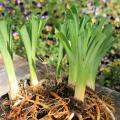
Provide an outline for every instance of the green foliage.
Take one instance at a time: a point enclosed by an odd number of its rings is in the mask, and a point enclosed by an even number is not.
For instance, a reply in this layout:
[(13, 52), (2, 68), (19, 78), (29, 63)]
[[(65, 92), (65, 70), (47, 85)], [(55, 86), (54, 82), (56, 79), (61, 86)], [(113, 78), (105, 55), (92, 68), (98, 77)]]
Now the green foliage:
[(61, 65), (62, 60), (63, 56), (63, 46), (60, 42), (59, 49), (58, 59), (56, 73), (57, 71), (57, 77), (60, 75)]
[(84, 99), (84, 95), (86, 84), (93, 89), (94, 89), (95, 85), (95, 80), (97, 72), (98, 67), (102, 58), (109, 49), (113, 44), (115, 42), (112, 36), (112, 34), (113, 30), (111, 25), (106, 23), (105, 19), (101, 19), (98, 23), (94, 24), (91, 23), (91, 21), (90, 17), (86, 16), (82, 17), (84, 18), (79, 18), (76, 8), (74, 6), (69, 9), (68, 11), (64, 23), (60, 25), (60, 28), (56, 29), (56, 34), (60, 41), (63, 45), (65, 49), (68, 56), (69, 66), (69, 83), (73, 83), (71, 84), (75, 85), (75, 97), (83, 101)]
[[(90, 78), (91, 83), (89, 80), (85, 80), (83, 83), (85, 85), (86, 83), (94, 88), (95, 77), (97, 72), (97, 67), (99, 64), (100, 60), (96, 60), (97, 58), (101, 59), (103, 55), (95, 57), (97, 53), (101, 53), (103, 48), (104, 48), (109, 44), (112, 44), (110, 39), (106, 40), (106, 43), (104, 43), (101, 39), (106, 37), (107, 36), (103, 34), (105, 30), (101, 26), (107, 23), (102, 19), (95, 24), (93, 25), (90, 21), (92, 20), (88, 16), (84, 16), (86, 17), (80, 19), (78, 16), (76, 17), (77, 12), (73, 7), (73, 10), (68, 10), (69, 12), (67, 16), (66, 17), (65, 23), (61, 28), (62, 33), (58, 34), (60, 38), (65, 39), (65, 41), (61, 39), (62, 45), (61, 44), (59, 49), (58, 45), (59, 46), (56, 42), (56, 41), (51, 45), (47, 45), (48, 39), (50, 38), (54, 41), (54, 27), (55, 25), (63, 20), (65, 16), (65, 9), (70, 7), (72, 4), (76, 4), (81, 17), (82, 16), (84, 12), (85, 13), (94, 18), (98, 18), (98, 16), (102, 16), (107, 17), (104, 19), (110, 19), (112, 16), (114, 19), (110, 21), (116, 26), (119, 28), (119, 20), (115, 18), (119, 18), (120, 9), (120, 5), (118, 3), (120, 0), (113, 0), (113, 4), (109, 4), (109, 1), (103, 2), (95, 0), (87, 1), (83, 0), (79, 1), (73, 0), (43, 0), (43, 2), (41, 2), (41, 7), (38, 7), (32, 4), (32, 1), (27, 0), (23, 1), (23, 6), (25, 10), (24, 12), (21, 12), (20, 8), (20, 4), (16, 5), (14, 1), (9, 1), (1, 0), (4, 5), (3, 7), (0, 7), (0, 19), (6, 19), (11, 18), (13, 22), (12, 25), (14, 31), (18, 31), (25, 21), (28, 21), (32, 13), (36, 14), (40, 16), (46, 13), (49, 18), (48, 25), (51, 25), (52, 29), (52, 31), (47, 33), (45, 33), (45, 37), (41, 37), (47, 41), (39, 42), (33, 42), (31, 38), (32, 35), (29, 29), (32, 29), (32, 27), (28, 27), (30, 22), (30, 20), (22, 28), (25, 32), (22, 33), (24, 37), (27, 40), (23, 43), (19, 40), (17, 40), (16, 39), (14, 48), (16, 53), (22, 56), (26, 56), (25, 55), (23, 44), (24, 43), (28, 47), (25, 47), (26, 51), (35, 51), (30, 54), (32, 55), (27, 55), (29, 59), (29, 64), (31, 66), (31, 71), (33, 71), (34, 75), (34, 79), (38, 77), (36, 77), (35, 68), (35, 62), (36, 46), (38, 48), (36, 53), (40, 56), (38, 57), (48, 56), (46, 57), (48, 58), (43, 61), (49, 63), (57, 67), (57, 74), (58, 76), (61, 72), (60, 70), (64, 68), (65, 70), (67, 65), (62, 57), (64, 57), (65, 58), (63, 54), (63, 46), (64, 46), (70, 60), (69, 61), (69, 72), (70, 78), (69, 76), (69, 81), (75, 85), (79, 83), (76, 82), (78, 81), (82, 84), (82, 79), (87, 79)], [(7, 34), (5, 40), (8, 40), (7, 43), (8, 50), (11, 57), (12, 57), (13, 49), (12, 41), (8, 39), (6, 39), (8, 37)], [(119, 32), (118, 33), (118, 34), (115, 33), (116, 38), (119, 40), (120, 37)], [(104, 25), (106, 26), (104, 27), (108, 29), (106, 30), (111, 30), (111, 26)], [(114, 46), (119, 49), (120, 43), (118, 40), (118, 43)], [(5, 8), (9, 7), (13, 8), (12, 10), (8, 10)], [(81, 77), (78, 78), (81, 79), (81, 80), (77, 80), (79, 73)], [(84, 70), (84, 65), (86, 69), (91, 67), (91, 71), (90, 69)], [(1, 30), (4, 26), (4, 24), (1, 24)], [(6, 31), (1, 31), (3, 35)], [(86, 78), (85, 77), (81, 74), (86, 74)], [(40, 0), (35, 0), (36, 2), (40, 2)], [(102, 44), (103, 44), (107, 44), (103, 47)], [(7, 29), (9, 26), (11, 25), (7, 25)], [(37, 29), (34, 28), (37, 32), (38, 26)], [(113, 31), (108, 31), (108, 33), (109, 33)], [(101, 50), (97, 48), (99, 48), (100, 45)], [(93, 58), (94, 60), (93, 64), (92, 65)], [(100, 26), (100, 21), (102, 22)], [(33, 48), (31, 44), (35, 47)], [(95, 42), (95, 41), (99, 41), (100, 42)], [(96, 64), (96, 67), (93, 65)], [(91, 38), (88, 36), (92, 36)], [(108, 47), (105, 51), (107, 51)], [(59, 54), (58, 56), (58, 52), (59, 50)], [(4, 12), (4, 17), (3, 15)], [(98, 44), (97, 46), (95, 45)], [(63, 66), (61, 65), (64, 64)], [(77, 67), (80, 66), (79, 68)], [(78, 72), (80, 71), (81, 73)]]
[(10, 90), (10, 94), (9, 94), (11, 99), (15, 99), (16, 98), (19, 91), (18, 85), (17, 82), (14, 68), (13, 63), (13, 59), (12, 61), (13, 56), (13, 52), (12, 48), (13, 46), (12, 41), (13, 43), (11, 33), (12, 32), (11, 29), (10, 22), (8, 21), (3, 20), (5, 21), (0, 21), (0, 50), (3, 57), (6, 70), (8, 75)]
[(40, 34), (41, 33), (43, 28), (46, 23), (46, 20), (39, 17), (33, 15), (29, 21), (25, 23), (20, 30), (20, 34), (24, 45), (25, 47), (26, 52), (29, 64), (30, 71), (31, 81), (31, 85), (35, 86), (36, 84), (37, 86), (38, 82), (36, 72), (36, 51), (38, 42), (38, 38)]
[(100, 76), (98, 76), (98, 83), (107, 87), (109, 87), (118, 91), (120, 91), (120, 60), (116, 60), (113, 62), (111, 62), (107, 65), (103, 67), (102, 66), (102, 71), (100, 72), (102, 72)]

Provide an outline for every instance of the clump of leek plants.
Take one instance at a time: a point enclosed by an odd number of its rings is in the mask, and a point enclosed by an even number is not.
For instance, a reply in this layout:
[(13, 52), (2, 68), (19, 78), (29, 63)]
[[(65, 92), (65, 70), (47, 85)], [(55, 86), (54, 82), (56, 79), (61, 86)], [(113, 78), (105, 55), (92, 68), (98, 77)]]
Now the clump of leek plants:
[(58, 38), (64, 47), (66, 51), (68, 57), (69, 67), (69, 83), (73, 84), (75, 87), (75, 97), (80, 100), (83, 101), (84, 101), (86, 86), (87, 85), (94, 90), (95, 86), (95, 80), (97, 73), (98, 68), (101, 60), (105, 54), (110, 48), (113, 45), (114, 41), (113, 36), (112, 38), (113, 29), (111, 25), (112, 24), (106, 24), (106, 23), (105, 19), (101, 18), (100, 21), (95, 24), (94, 25), (91, 21), (91, 18), (87, 16), (86, 15), (81, 18), (79, 16), (75, 7), (76, 6), (72, 6), (67, 12), (66, 17), (64, 21), (56, 30), (56, 34)]
[(35, 86), (39, 83), (38, 82), (36, 71), (36, 51), (38, 43), (38, 38), (43, 28), (46, 23), (46, 19), (43, 19), (37, 16), (33, 15), (32, 15), (30, 19), (21, 27), (20, 32), (21, 37), (26, 50), (27, 57), (28, 59), (30, 74), (31, 85), (34, 86)]
[(13, 44), (12, 36), (11, 25), (10, 23), (12, 22), (3, 20), (1, 21), (0, 22), (0, 48), (1, 54), (4, 60), (5, 67), (7, 72), (9, 84), (10, 89), (9, 94), (10, 99), (12, 99), (12, 100), (16, 98), (19, 91), (19, 87), (17, 81), (15, 72), (13, 62), (13, 46), (12, 42)]

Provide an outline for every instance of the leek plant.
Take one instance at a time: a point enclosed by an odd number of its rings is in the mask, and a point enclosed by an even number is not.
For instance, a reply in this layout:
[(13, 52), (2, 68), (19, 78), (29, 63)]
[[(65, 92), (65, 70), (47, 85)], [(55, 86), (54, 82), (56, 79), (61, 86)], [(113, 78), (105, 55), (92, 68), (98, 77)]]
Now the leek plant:
[(43, 28), (46, 23), (46, 19), (43, 19), (37, 16), (32, 15), (30, 19), (21, 27), (20, 32), (21, 37), (26, 50), (26, 52), (28, 60), (30, 72), (30, 76), (31, 84), (32, 86), (36, 86), (38, 83), (38, 81), (36, 71), (36, 51), (38, 42), (38, 38)]
[(12, 49), (13, 45), (12, 36), (11, 26), (9, 21), (2, 20), (1, 22), (0, 20), (0, 48), (1, 54), (4, 60), (5, 67), (8, 75), (10, 91), (9, 94), (11, 100), (12, 98), (12, 100), (16, 98), (19, 91), (19, 89), (15, 73), (13, 62), (12, 57), (13, 59), (13, 47)]
[(57, 76), (56, 77), (58, 78), (60, 74), (61, 66), (61, 64), (63, 56), (63, 46), (60, 42), (59, 47), (58, 58), (57, 62), (56, 73)]
[(87, 85), (94, 90), (95, 86), (95, 80), (97, 72), (100, 62), (102, 58), (105, 54), (110, 48), (113, 44), (115, 42), (112, 36), (113, 29), (111, 25), (106, 23), (105, 19), (101, 18), (100, 21), (95, 24), (94, 25), (91, 21), (91, 18), (86, 15), (81, 18), (78, 15), (77, 10), (74, 5), (69, 9), (68, 9), (64, 22), (57, 28), (56, 29), (56, 34), (58, 38), (63, 45), (66, 51), (68, 57), (69, 67), (69, 83), (74, 85), (75, 87), (75, 97), (80, 100), (84, 102), (84, 98), (86, 86)]

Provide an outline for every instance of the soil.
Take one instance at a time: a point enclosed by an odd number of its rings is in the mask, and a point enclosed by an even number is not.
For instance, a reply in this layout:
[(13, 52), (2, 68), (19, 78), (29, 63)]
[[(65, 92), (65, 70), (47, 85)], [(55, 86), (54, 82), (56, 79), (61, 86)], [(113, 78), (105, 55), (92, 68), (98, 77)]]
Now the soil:
[(115, 110), (110, 96), (105, 96), (100, 93), (96, 93), (96, 92), (87, 87), (85, 97), (84, 103), (74, 98), (74, 90), (72, 86), (68, 84), (67, 79), (68, 78), (64, 78), (62, 79), (57, 81), (53, 80), (44, 79), (40, 81), (38, 86), (34, 88), (29, 86), (28, 82), (22, 81), (20, 83), (21, 88), (21, 92), (17, 100), (13, 101), (2, 99), (1, 100), (1, 112), (2, 112), (1, 116), (1, 120), (112, 120), (110, 119), (115, 120)]

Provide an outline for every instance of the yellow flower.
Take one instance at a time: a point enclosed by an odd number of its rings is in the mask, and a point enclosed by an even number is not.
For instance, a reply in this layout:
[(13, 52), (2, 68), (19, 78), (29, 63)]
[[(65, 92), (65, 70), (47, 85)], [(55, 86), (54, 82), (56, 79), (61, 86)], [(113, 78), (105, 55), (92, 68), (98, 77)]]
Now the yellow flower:
[(100, 71), (110, 72), (110, 68), (106, 67), (102, 67), (101, 66)]
[(3, 8), (1, 6), (0, 8), (0, 12), (2, 12)]
[(119, 23), (117, 21), (113, 20), (110, 22), (114, 25), (117, 25)]
[(113, 6), (113, 2), (111, 0), (108, 4), (108, 6), (112, 8)]
[(92, 21), (92, 22), (94, 25), (97, 21), (95, 17), (93, 17), (91, 21)]
[(10, 11), (13, 13), (11, 14), (15, 14), (15, 10)]
[(109, 73), (110, 71), (110, 69), (109, 68), (105, 68), (105, 71)]
[(117, 61), (113, 62), (113, 66), (120, 65), (120, 60), (115, 60)]
[(46, 28), (45, 28), (47, 32), (51, 32), (52, 31), (52, 27), (50, 26), (46, 26)]
[(45, 1), (43, 0), (39, 0), (41, 3)]
[(19, 36), (15, 36), (14, 39), (14, 40), (18, 40), (20, 37)]
[(100, 71), (104, 71), (105, 67), (101, 67), (100, 70)]
[(52, 41), (48, 40), (47, 43), (50, 47), (53, 43)]

